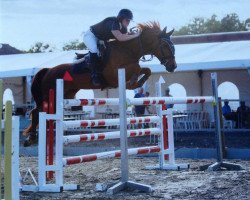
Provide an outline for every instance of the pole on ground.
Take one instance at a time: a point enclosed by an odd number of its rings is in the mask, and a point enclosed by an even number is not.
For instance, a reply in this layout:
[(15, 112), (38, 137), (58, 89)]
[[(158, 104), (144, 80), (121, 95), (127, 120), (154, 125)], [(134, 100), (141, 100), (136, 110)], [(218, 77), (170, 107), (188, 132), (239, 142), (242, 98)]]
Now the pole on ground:
[(217, 155), (217, 162), (209, 166), (200, 167), (203, 169), (207, 168), (209, 172), (210, 171), (214, 171), (224, 169), (222, 168), (229, 170), (242, 170), (243, 168), (241, 165), (229, 163), (227, 162), (223, 162), (222, 140), (221, 135), (221, 129), (219, 105), (218, 97), (218, 93), (217, 86), (218, 86), (217, 81), (217, 73), (211, 73), (211, 80), (213, 95), (215, 99), (215, 102), (213, 108), (214, 108), (215, 134), (216, 143)]
[(119, 69), (118, 71), (119, 83), (119, 103), (120, 123), (120, 136), (121, 156), (121, 181), (110, 188), (108, 189), (107, 193), (110, 194), (114, 194), (118, 192), (127, 188), (137, 189), (146, 192), (152, 192), (152, 190), (151, 186), (146, 185), (133, 182), (128, 180), (128, 155), (127, 134), (127, 130), (126, 109), (126, 86), (125, 69)]

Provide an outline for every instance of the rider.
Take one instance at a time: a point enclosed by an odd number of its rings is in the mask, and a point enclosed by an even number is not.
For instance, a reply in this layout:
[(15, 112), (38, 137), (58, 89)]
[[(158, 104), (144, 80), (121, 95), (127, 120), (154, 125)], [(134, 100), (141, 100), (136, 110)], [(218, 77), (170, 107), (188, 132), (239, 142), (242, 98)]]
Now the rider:
[(92, 69), (91, 70), (91, 79), (93, 84), (97, 86), (101, 85), (100, 84), (100, 81), (97, 74), (96, 75), (96, 70), (98, 66), (99, 60), (99, 51), (97, 47), (97, 41), (100, 40), (107, 41), (111, 39), (115, 39), (119, 41), (127, 41), (135, 38), (139, 36), (140, 34), (139, 32), (131, 35), (126, 33), (128, 33), (127, 28), (131, 20), (133, 20), (133, 16), (132, 12), (128, 9), (121, 9), (118, 14), (117, 17), (109, 17), (100, 22), (96, 24), (91, 26), (89, 30), (84, 34), (84, 42), (90, 52), (90, 61)]

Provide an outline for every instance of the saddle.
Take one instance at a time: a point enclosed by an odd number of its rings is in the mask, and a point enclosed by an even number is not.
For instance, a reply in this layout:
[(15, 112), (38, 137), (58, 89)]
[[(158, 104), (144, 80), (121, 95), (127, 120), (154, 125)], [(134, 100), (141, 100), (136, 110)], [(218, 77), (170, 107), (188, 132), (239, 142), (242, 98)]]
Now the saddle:
[[(79, 53), (75, 53), (76, 55), (76, 60), (72, 65), (72, 72), (76, 74), (86, 73), (90, 72), (91, 68), (90, 56), (89, 52), (84, 54)], [(107, 43), (103, 41), (99, 40), (97, 43), (97, 46), (99, 50), (100, 54), (99, 56), (100, 60), (98, 69), (98, 73), (101, 74), (103, 70), (106, 63), (107, 63), (110, 52), (110, 45)]]

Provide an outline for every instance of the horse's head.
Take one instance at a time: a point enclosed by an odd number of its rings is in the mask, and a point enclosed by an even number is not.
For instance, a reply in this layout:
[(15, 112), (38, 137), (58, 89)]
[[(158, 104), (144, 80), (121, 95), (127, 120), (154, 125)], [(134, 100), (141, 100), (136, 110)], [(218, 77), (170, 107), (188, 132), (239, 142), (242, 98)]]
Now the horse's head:
[(144, 40), (148, 47), (147, 48), (148, 52), (152, 54), (157, 57), (160, 61), (162, 65), (164, 65), (166, 69), (168, 72), (172, 72), (176, 69), (177, 65), (175, 59), (175, 49), (174, 45), (171, 40), (170, 37), (174, 31), (166, 32), (167, 28), (166, 27), (161, 31), (159, 23), (155, 22), (148, 22), (150, 23), (143, 24), (139, 24), (139, 28), (141, 29), (145, 39)]
[(158, 46), (155, 51), (154, 53), (156, 57), (160, 60), (161, 64), (165, 66), (165, 67), (168, 72), (172, 72), (176, 69), (177, 65), (175, 59), (175, 49), (174, 45), (171, 40), (170, 37), (174, 31), (174, 30), (169, 31), (171, 32), (166, 32), (167, 28), (165, 27), (160, 33), (158, 36), (159, 41)]

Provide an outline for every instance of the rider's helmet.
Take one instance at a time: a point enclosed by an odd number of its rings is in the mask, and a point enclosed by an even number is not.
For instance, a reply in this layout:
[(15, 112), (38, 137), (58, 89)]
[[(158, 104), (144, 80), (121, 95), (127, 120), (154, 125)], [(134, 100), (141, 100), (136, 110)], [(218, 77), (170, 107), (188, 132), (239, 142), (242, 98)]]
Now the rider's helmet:
[(128, 9), (121, 9), (119, 12), (117, 17), (119, 21), (122, 21), (124, 19), (133, 20), (133, 15), (132, 11), (131, 11)]

